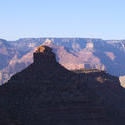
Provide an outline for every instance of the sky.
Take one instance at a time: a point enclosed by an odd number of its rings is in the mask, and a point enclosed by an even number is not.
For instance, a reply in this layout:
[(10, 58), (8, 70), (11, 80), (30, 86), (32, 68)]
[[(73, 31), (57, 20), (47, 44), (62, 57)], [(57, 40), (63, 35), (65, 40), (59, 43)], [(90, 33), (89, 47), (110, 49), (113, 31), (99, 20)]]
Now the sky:
[(32, 37), (36, 38), (41, 37), (72, 37), (91, 38), (114, 39), (125, 39), (125, 0), (0, 0), (0, 38), (8, 40), (16, 40), (20, 38), (27, 38)]

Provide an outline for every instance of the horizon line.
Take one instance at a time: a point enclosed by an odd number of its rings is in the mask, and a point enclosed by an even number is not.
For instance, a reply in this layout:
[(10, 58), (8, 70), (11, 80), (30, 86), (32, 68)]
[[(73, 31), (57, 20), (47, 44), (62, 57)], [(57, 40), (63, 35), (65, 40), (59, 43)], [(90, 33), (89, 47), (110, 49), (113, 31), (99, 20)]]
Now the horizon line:
[(17, 41), (21, 39), (38, 39), (42, 38), (45, 39), (43, 38), (48, 39), (46, 38), (51, 39), (57, 39), (55, 38), (59, 39), (57, 38), (64, 39), (99, 39), (97, 40), (101, 39), (99, 40), (113, 41), (118, 41), (125, 40), (125, 38), (123, 39), (107, 39), (95, 37), (69, 37), (71, 36), (67, 37), (53, 37), (49, 36), (51, 37), (21, 37), (14, 40), (10, 40), (5, 38), (0, 38), (0, 39), (8, 41)]

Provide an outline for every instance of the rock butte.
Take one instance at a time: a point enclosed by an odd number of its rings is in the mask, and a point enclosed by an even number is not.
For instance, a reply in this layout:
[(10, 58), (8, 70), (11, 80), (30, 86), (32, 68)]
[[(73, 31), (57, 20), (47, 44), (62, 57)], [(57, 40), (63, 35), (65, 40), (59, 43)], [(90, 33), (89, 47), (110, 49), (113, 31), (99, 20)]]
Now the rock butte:
[[(115, 125), (125, 123), (125, 115), (124, 111), (125, 107), (125, 91), (120, 85), (117, 78), (109, 75), (104, 72), (102, 72), (80, 73), (77, 74), (66, 69), (57, 62), (56, 61), (55, 55), (52, 51), (52, 49), (46, 46), (40, 46), (34, 53), (34, 62), (29, 66), (25, 69), (11, 77), (11, 79), (4, 85), (0, 87), (0, 108), (8, 114), (8, 119), (13, 119), (13, 121), (18, 121), (20, 125), (42, 125), (40, 124), (47, 125)], [(2, 112), (0, 112), (1, 117)]]

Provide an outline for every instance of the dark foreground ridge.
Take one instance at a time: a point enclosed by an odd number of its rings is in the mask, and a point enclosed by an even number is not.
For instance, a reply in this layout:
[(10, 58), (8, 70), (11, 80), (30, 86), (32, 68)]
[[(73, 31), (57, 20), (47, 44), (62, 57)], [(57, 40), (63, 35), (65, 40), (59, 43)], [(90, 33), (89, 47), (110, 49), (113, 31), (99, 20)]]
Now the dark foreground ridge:
[(41, 46), (34, 52), (34, 63), (32, 64), (22, 71), (11, 77), (11, 79), (4, 85), (0, 87), (0, 125), (117, 125), (117, 124), (121, 125), (125, 125), (125, 90), (121, 87), (119, 83), (118, 78), (112, 76), (104, 72), (77, 73), (69, 71), (56, 62), (55, 54), (53, 53), (52, 49), (46, 46)]

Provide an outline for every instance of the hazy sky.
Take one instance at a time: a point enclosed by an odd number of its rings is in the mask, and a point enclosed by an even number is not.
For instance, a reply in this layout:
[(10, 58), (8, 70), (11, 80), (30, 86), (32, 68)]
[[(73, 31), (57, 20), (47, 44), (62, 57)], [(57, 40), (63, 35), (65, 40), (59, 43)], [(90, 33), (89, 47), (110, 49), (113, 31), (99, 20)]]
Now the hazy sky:
[(125, 39), (125, 0), (0, 0), (0, 38), (1, 38), (9, 40), (15, 40), (19, 38), (30, 37), (90, 37), (108, 39)]

